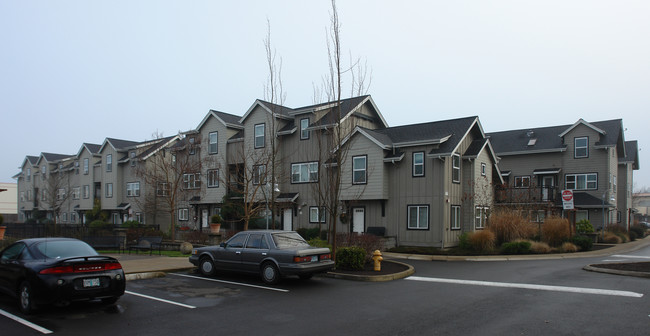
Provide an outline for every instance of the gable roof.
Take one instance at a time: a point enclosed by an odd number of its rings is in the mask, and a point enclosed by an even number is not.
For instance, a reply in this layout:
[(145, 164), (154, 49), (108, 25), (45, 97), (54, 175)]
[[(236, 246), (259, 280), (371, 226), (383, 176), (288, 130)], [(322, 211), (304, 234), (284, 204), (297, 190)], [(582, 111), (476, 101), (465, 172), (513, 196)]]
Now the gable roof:
[(27, 155), (23, 161), (23, 162), (19, 168), (20, 169), (25, 166), (25, 165), (28, 161), (32, 166), (38, 165), (37, 164), (39, 160), (39, 156), (31, 156)]
[(257, 106), (259, 106), (263, 109), (269, 113), (271, 113), (276, 117), (278, 117), (289, 120), (294, 118), (289, 114), (293, 109), (280, 105), (268, 102), (258, 99), (256, 100), (247, 111), (239, 120), (239, 124), (243, 124), (246, 118), (254, 111)]
[(94, 155), (98, 154), (102, 146), (103, 145), (87, 143), (83, 143), (76, 156), (79, 157), (82, 153), (85, 149), (86, 150), (93, 155)]
[(211, 117), (215, 118), (222, 124), (227, 127), (238, 129), (243, 129), (243, 125), (240, 122), (241, 117), (231, 114), (214, 110), (210, 110), (196, 128), (197, 133), (209, 119)]
[[(329, 102), (305, 107), (298, 109), (301, 111), (314, 111), (330, 110), (321, 117), (321, 118), (310, 125), (309, 129), (318, 129), (330, 127), (336, 124), (340, 120), (341, 122), (352, 115), (367, 119), (369, 117), (356, 112), (360, 107), (367, 103), (371, 105), (379, 118), (381, 124), (384, 128), (388, 127), (388, 124), (372, 99), (372, 97), (368, 95), (363, 96), (355, 97), (340, 100), (340, 107), (336, 109), (337, 105), (336, 102)], [(335, 115), (337, 110), (339, 115)]]
[(74, 155), (65, 154), (47, 153), (41, 153), (41, 154), (36, 164), (40, 164), (41, 160), (43, 160), (43, 159), (49, 163), (55, 163), (73, 157)]
[(488, 133), (487, 135), (490, 139), (496, 153), (500, 156), (541, 153), (562, 152), (567, 150), (563, 137), (579, 125), (584, 125), (592, 129), (600, 134), (600, 139), (595, 145), (601, 147), (609, 147), (618, 146), (619, 156), (624, 156), (624, 144), (622, 123), (621, 119), (594, 122), (588, 123), (581, 119), (573, 125), (564, 125), (545, 127), (521, 129)]
[(625, 157), (619, 158), (619, 163), (631, 163), (634, 171), (640, 169), (638, 153), (638, 143), (635, 139), (634, 141), (625, 141)]

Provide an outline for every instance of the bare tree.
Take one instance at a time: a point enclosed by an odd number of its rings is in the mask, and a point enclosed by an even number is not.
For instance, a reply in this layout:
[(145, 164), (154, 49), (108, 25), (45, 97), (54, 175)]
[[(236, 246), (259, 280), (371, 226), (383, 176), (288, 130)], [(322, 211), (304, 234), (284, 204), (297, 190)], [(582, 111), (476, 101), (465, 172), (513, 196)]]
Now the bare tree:
[[(41, 198), (42, 203), (46, 211), (51, 211), (54, 223), (56, 224), (62, 208), (70, 198), (72, 191), (70, 187), (70, 180), (69, 173), (64, 170), (62, 162), (57, 169), (50, 172), (45, 179), (43, 186)], [(34, 197), (38, 197), (38, 195), (34, 195)]]

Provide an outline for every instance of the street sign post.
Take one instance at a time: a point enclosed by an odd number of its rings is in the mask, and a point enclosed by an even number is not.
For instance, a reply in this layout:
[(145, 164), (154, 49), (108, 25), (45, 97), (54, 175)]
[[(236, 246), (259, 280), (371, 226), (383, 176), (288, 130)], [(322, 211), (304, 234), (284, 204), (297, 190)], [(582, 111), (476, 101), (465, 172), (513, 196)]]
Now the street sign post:
[(562, 194), (563, 208), (565, 210), (573, 210), (574, 208), (574, 202), (573, 191), (571, 190), (562, 190)]

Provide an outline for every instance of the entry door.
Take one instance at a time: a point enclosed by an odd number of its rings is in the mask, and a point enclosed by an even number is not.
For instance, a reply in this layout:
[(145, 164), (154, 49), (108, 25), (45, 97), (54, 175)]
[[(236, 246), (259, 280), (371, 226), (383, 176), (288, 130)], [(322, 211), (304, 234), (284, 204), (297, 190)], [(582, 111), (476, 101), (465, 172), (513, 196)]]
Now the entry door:
[(362, 233), (364, 232), (365, 224), (365, 208), (353, 208), (353, 215), (352, 222), (353, 224), (352, 231), (356, 233)]
[(284, 209), (283, 212), (283, 230), (287, 231), (291, 231), (292, 229), (292, 223), (293, 211), (290, 207), (289, 209)]
[(542, 179), (542, 200), (544, 201), (548, 201), (552, 199), (552, 194), (554, 189), (555, 179), (553, 176), (544, 176)]
[(204, 228), (209, 226), (208, 216), (209, 212), (207, 209), (203, 209), (202, 212), (202, 227), (204, 227)]

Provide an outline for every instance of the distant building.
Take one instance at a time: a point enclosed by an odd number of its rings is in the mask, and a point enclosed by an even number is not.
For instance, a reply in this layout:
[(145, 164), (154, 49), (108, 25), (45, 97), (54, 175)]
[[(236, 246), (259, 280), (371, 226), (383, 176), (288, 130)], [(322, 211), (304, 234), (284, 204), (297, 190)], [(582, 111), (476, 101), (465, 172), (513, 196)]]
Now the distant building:
[(4, 222), (13, 222), (17, 221), (17, 183), (0, 183), (0, 213), (4, 218)]

